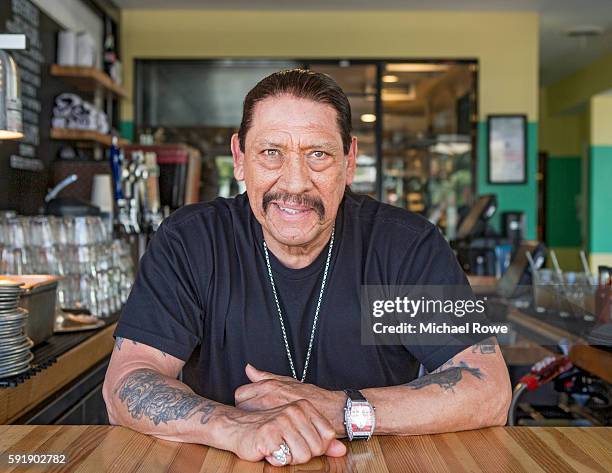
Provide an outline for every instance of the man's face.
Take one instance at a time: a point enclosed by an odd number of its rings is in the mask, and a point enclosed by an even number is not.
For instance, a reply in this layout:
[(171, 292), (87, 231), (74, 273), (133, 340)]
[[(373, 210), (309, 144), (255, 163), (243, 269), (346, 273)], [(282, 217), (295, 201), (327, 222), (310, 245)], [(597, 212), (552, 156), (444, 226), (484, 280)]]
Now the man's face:
[(252, 211), (266, 232), (279, 243), (292, 246), (308, 245), (333, 225), (344, 190), (353, 180), (357, 147), (355, 137), (351, 143), (349, 153), (345, 156), (337, 118), (337, 113), (332, 106), (288, 95), (264, 99), (255, 106), (251, 126), (246, 135), (245, 152), (241, 153), (237, 134), (232, 137), (232, 150), (234, 158), (234, 174), (237, 180), (245, 181)]

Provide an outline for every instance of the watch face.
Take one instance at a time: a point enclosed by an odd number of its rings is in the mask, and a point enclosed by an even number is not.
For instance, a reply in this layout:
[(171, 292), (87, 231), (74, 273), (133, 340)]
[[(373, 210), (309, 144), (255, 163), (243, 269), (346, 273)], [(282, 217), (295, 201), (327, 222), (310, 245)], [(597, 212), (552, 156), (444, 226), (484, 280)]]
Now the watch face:
[(351, 421), (352, 429), (354, 433), (364, 432), (368, 433), (371, 431), (373, 418), (371, 406), (367, 403), (353, 402), (350, 412), (350, 417)]

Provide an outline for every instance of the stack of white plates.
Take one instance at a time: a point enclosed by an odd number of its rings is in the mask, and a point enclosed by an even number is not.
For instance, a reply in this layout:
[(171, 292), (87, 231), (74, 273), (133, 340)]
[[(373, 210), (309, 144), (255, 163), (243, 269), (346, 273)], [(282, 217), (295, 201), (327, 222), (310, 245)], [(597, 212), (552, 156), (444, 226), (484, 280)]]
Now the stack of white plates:
[(18, 307), (19, 298), (22, 292), (20, 283), (0, 278), (0, 378), (13, 376), (29, 370), (33, 355), (30, 350), (33, 345), (32, 341), (26, 336), (25, 332), (28, 314), (27, 310)]

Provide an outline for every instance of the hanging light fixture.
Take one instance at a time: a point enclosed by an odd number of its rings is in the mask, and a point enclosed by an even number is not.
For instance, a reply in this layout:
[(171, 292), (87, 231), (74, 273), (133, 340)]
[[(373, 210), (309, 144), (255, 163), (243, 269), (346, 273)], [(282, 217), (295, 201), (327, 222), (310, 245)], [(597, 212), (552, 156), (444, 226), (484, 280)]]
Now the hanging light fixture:
[(23, 137), (22, 110), (20, 91), (20, 84), (18, 68), (14, 60), (5, 50), (10, 49), (25, 49), (25, 35), (0, 35), (0, 139), (19, 139)]

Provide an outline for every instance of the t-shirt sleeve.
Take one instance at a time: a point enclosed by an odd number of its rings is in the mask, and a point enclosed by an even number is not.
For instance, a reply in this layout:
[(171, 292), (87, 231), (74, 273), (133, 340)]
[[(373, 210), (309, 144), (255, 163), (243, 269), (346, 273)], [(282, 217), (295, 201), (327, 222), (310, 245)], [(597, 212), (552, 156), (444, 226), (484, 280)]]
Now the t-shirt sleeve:
[(151, 240), (147, 249), (141, 260), (136, 279), (113, 336), (126, 338), (156, 348), (182, 360), (187, 361), (196, 346), (200, 344), (203, 330), (203, 321), (202, 304), (185, 247), (177, 236), (163, 223)]
[[(437, 227), (432, 225), (408, 252), (408, 257), (403, 259), (399, 280), (396, 284), (420, 286), (462, 286), (460, 292), (464, 294), (472, 294), (467, 278), (451, 248)], [(435, 345), (429, 344), (410, 343), (406, 347), (423, 365), (430, 372), (434, 370), (473, 344), (488, 337), (486, 335), (461, 338), (450, 334), (437, 334), (435, 338)], [(452, 323), (452, 315), (448, 315), (449, 319), (444, 321)]]

